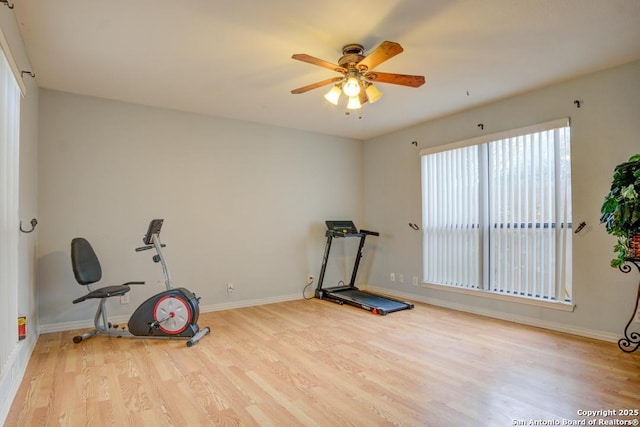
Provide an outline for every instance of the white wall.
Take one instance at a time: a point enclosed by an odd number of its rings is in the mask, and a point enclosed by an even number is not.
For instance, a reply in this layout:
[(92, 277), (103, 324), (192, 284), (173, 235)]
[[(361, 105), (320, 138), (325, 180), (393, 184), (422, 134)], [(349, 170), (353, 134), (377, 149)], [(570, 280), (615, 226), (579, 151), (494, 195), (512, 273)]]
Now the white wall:
[[(614, 166), (640, 151), (640, 61), (591, 75), (428, 122), (365, 142), (365, 222), (384, 233), (375, 249), (378, 254), (370, 276), (371, 285), (392, 293), (450, 307), (606, 339), (614, 339), (620, 335), (631, 314), (639, 278), (637, 272), (625, 274), (609, 267), (614, 239), (599, 225), (600, 205), (609, 187)], [(572, 172), (574, 225), (586, 220), (587, 226), (579, 235), (574, 235), (573, 281), (575, 312), (567, 312), (482, 298), (412, 285), (412, 276), (422, 277), (421, 233), (410, 229), (408, 222), (421, 223), (419, 149), (438, 145), (568, 116), (572, 120)], [(405, 284), (389, 281), (390, 272), (405, 275)], [(575, 107), (573, 100), (582, 100), (581, 108)], [(479, 122), (485, 125), (483, 131), (478, 126)]]
[[(162, 290), (160, 266), (150, 261), (151, 252), (134, 253), (151, 218), (165, 218), (161, 240), (168, 245), (165, 252), (175, 284), (190, 289), (201, 297), (201, 311), (301, 297), (307, 274), (318, 275), (324, 245), (324, 220), (335, 218), (361, 219), (363, 202), (362, 142), (249, 123), (158, 109), (41, 89), (39, 157), (39, 203), (41, 220), (38, 250), (38, 286), (40, 319), (44, 331), (64, 329), (92, 322), (96, 306), (93, 301), (74, 305), (70, 301), (86, 292), (73, 279), (69, 254), (71, 238), (82, 235), (92, 243), (103, 265), (103, 284), (116, 284), (131, 280), (147, 280), (147, 286), (133, 288), (130, 305), (110, 302), (110, 314), (128, 316), (141, 301)], [(235, 292), (227, 293), (226, 282), (234, 282)]]
[[(38, 325), (35, 269), (36, 259), (35, 250), (39, 229), (29, 234), (20, 233), (18, 245), (18, 313), (27, 316), (27, 338), (17, 343), (0, 381), (0, 425), (4, 420), (19, 386), (38, 335)], [(25, 229), (30, 229), (31, 218), (38, 218), (37, 193), (37, 138), (38, 104), (39, 92), (35, 79), (26, 75), (23, 79), (28, 92), (21, 100), (19, 187), (19, 217)], [(32, 70), (30, 65), (13, 12), (5, 6), (0, 6), (0, 27), (8, 41), (15, 60), (21, 70)]]

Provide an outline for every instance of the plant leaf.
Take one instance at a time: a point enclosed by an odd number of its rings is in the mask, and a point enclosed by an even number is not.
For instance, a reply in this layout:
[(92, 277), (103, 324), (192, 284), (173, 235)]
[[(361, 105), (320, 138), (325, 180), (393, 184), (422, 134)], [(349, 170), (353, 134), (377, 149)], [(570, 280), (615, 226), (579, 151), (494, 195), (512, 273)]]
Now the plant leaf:
[(605, 198), (603, 204), (601, 208), (601, 213), (611, 213), (617, 208), (618, 204), (617, 198), (613, 195), (612, 194), (608, 194)]
[(629, 184), (628, 186), (622, 187), (621, 191), (621, 195), (624, 199), (631, 200), (636, 199), (638, 195), (635, 189), (633, 184)]

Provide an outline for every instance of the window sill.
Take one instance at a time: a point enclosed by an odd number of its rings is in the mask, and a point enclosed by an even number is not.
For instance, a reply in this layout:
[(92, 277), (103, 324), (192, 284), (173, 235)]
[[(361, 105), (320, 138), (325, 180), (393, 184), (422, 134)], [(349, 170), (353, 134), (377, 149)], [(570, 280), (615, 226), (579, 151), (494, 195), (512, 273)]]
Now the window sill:
[(527, 297), (508, 295), (483, 290), (475, 289), (460, 288), (452, 286), (426, 283), (422, 283), (421, 287), (462, 294), (471, 295), (479, 297), (504, 301), (521, 304), (531, 305), (539, 307), (554, 309), (564, 311), (573, 312), (575, 308), (575, 304), (557, 301), (550, 301)]

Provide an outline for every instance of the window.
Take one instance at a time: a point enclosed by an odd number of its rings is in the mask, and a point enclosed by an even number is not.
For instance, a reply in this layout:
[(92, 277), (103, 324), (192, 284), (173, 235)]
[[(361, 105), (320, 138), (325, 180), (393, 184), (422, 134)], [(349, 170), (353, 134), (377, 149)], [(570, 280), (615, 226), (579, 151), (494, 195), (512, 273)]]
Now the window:
[(559, 302), (571, 302), (571, 226), (570, 128), (567, 119), (556, 121), (436, 148), (422, 150), (423, 254), (424, 282), (461, 288), (474, 289), (507, 295)]
[[(2, 49), (0, 49), (0, 296), (0, 328), (2, 332), (0, 342), (0, 365), (3, 369), (9, 365), (5, 362), (9, 360), (17, 341), (17, 292), (18, 262), (17, 258), (19, 221), (18, 216), (18, 181), (19, 135), (20, 92), (17, 82)], [(0, 39), (4, 38), (0, 32)]]

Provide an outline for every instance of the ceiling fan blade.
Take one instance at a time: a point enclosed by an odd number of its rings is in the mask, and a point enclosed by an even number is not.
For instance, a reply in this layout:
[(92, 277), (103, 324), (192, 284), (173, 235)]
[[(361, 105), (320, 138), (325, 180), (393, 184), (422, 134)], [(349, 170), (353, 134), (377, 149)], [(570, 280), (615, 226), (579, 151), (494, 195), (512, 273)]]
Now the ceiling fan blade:
[(378, 65), (404, 51), (403, 50), (399, 43), (388, 41), (384, 41), (368, 55), (357, 64), (357, 68), (361, 71), (371, 70)]
[(302, 87), (292, 90), (291, 91), (292, 94), (300, 94), (332, 83), (337, 82), (341, 80), (341, 78), (331, 78)]
[(328, 62), (311, 56), (306, 54), (294, 54), (291, 58), (297, 60), (330, 69), (334, 71), (342, 73), (346, 73), (348, 70), (343, 67), (339, 65)]
[(412, 87), (419, 87), (425, 83), (425, 76), (408, 75), (391, 73), (375, 72), (369, 72), (371, 73), (366, 73), (364, 77), (368, 80), (372, 82), (379, 83), (387, 83), (400, 85)]

